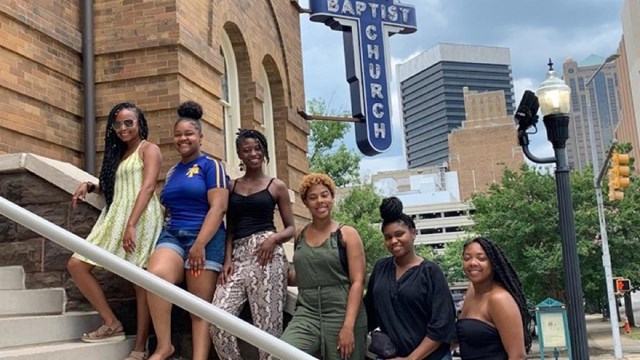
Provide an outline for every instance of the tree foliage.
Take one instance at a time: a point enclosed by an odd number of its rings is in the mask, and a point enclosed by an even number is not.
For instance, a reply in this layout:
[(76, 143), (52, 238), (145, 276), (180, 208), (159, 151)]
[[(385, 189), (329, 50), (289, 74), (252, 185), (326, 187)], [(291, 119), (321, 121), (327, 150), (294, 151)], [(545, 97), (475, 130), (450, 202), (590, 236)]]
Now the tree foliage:
[[(309, 149), (308, 157), (310, 171), (324, 173), (330, 176), (335, 182), (337, 186), (343, 186), (357, 182), (360, 174), (359, 172), (361, 156), (356, 152), (347, 148), (342, 140), (352, 124), (343, 122), (314, 120), (310, 122)], [(307, 106), (310, 113), (316, 115), (336, 115), (333, 111), (329, 109), (325, 101), (320, 99), (313, 99), (308, 102)]]
[[(565, 301), (562, 247), (559, 228), (555, 179), (553, 174), (543, 174), (524, 164), (519, 172), (504, 170), (501, 186), (494, 183), (486, 193), (476, 195), (471, 199), (475, 210), (472, 232), (488, 237), (501, 247), (517, 270), (528, 297), (537, 302), (549, 297)], [(577, 248), (582, 279), (582, 284), (587, 308), (594, 309), (606, 298), (606, 291), (601, 246), (597, 239), (599, 225), (592, 169), (588, 168), (581, 172), (575, 170), (571, 174), (572, 195), (577, 239)], [(605, 210), (613, 274), (631, 279), (633, 284), (640, 280), (640, 252), (628, 250), (638, 248), (640, 237), (637, 218), (640, 211), (640, 193), (636, 179), (632, 179), (632, 184), (625, 192), (625, 200), (620, 202), (605, 202)], [(448, 247), (442, 259), (443, 269), (449, 273), (450, 282), (461, 276), (454, 265), (456, 257), (460, 265), (461, 242)]]
[(344, 223), (349, 224), (357, 230), (362, 240), (364, 245), (367, 263), (367, 270), (370, 271), (376, 260), (388, 254), (383, 242), (383, 237), (380, 228), (375, 225), (380, 223), (379, 206), (382, 199), (372, 184), (362, 184), (350, 188), (346, 196), (338, 201), (334, 214), (335, 219)]

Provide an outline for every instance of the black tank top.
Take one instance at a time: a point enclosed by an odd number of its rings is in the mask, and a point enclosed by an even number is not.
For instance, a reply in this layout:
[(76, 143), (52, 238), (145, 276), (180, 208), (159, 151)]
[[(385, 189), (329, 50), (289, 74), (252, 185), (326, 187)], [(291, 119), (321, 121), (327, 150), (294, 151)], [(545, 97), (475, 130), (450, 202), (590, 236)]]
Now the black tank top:
[(508, 355), (501, 341), (500, 336), (496, 328), (483, 321), (470, 318), (465, 319), (459, 319), (456, 323), (457, 332), (460, 350), (460, 356), (462, 360), (508, 360)]
[(275, 178), (272, 178), (265, 189), (246, 196), (235, 193), (236, 180), (229, 196), (228, 213), (233, 226), (233, 239), (238, 239), (246, 237), (259, 232), (268, 231), (275, 231), (274, 218), (274, 212), (276, 203), (268, 189)]

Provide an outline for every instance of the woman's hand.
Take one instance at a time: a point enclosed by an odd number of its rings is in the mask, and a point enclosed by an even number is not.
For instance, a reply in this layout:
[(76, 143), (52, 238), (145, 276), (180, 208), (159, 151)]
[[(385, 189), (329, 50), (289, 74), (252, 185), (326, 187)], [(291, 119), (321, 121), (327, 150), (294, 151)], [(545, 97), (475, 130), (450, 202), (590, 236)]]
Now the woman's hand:
[(255, 247), (254, 252), (256, 255), (258, 260), (258, 264), (263, 267), (267, 265), (272, 261), (276, 244), (275, 234), (272, 234), (260, 244)]
[(205, 260), (205, 246), (202, 244), (196, 241), (191, 247), (189, 251), (188, 258), (189, 264), (192, 271), (196, 273), (204, 268)]
[(234, 271), (234, 268), (233, 261), (229, 261), (225, 260), (223, 267), (218, 277), (218, 285), (223, 285), (229, 281)]
[(88, 192), (88, 186), (89, 186), (87, 182), (82, 182), (77, 188), (72, 198), (71, 205), (74, 209), (77, 205), (77, 201), (80, 200), (84, 201), (85, 197)]
[(355, 347), (355, 342), (354, 333), (353, 329), (342, 327), (338, 335), (338, 345), (337, 349), (342, 358), (346, 359), (350, 357)]
[(136, 235), (136, 230), (134, 225), (130, 225), (128, 224), (125, 229), (125, 231), (123, 237), (123, 249), (124, 249), (126, 253), (133, 253), (135, 249)]

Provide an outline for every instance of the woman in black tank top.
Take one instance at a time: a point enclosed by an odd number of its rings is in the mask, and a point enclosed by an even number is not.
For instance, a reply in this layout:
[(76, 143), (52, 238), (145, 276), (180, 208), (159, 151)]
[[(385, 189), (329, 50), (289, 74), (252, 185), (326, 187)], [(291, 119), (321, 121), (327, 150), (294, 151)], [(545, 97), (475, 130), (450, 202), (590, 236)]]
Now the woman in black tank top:
[[(269, 177), (263, 170), (264, 163), (269, 161), (267, 142), (263, 134), (255, 130), (242, 129), (238, 131), (236, 141), (237, 153), (246, 172), (242, 177), (232, 181), (227, 214), (227, 238), (224, 264), (213, 300), (213, 304), (226, 311), (237, 316), (248, 300), (255, 326), (277, 337), (282, 334), (284, 305), (286, 300), (286, 283), (288, 264), (282, 244), (294, 237), (294, 221), (288, 189), (285, 183), (278, 179)], [(236, 337), (212, 325), (211, 334), (214, 346), (220, 358), (242, 360)], [(278, 233), (274, 224), (274, 210), (277, 205), (284, 228)], [(267, 359), (270, 355), (260, 350), (260, 359)]]

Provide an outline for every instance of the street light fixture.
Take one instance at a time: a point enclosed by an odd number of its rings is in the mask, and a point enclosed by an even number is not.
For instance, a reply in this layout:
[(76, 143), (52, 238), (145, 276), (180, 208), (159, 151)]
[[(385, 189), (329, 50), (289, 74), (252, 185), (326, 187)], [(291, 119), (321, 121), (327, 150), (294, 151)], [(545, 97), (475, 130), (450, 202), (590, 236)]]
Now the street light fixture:
[[(565, 146), (569, 136), (570, 88), (558, 77), (553, 69), (553, 64), (550, 58), (549, 63), (549, 70), (536, 95), (526, 90), (515, 116), (518, 126), (518, 140), (523, 149), (525, 156), (535, 163), (556, 163), (555, 172), (557, 196), (559, 215), (559, 225), (562, 243), (563, 261), (563, 268), (565, 275), (565, 289), (569, 331), (570, 337), (569, 350), (574, 360), (589, 358), (588, 346), (579, 261), (577, 251), (577, 244), (568, 163)], [(554, 157), (539, 158), (532, 154), (528, 148), (529, 140), (527, 130), (536, 124), (537, 119), (538, 103), (544, 115), (543, 121), (547, 131), (548, 140), (552, 143), (554, 151)]]
[(617, 304), (613, 287), (613, 279), (612, 270), (604, 210), (601, 182), (602, 175), (607, 164), (612, 148), (610, 148), (604, 160), (603, 169), (598, 172), (598, 159), (594, 131), (594, 126), (592, 118), (591, 99), (589, 87), (591, 83), (598, 73), (603, 69), (605, 65), (617, 59), (620, 55), (616, 53), (607, 57), (603, 63), (598, 68), (585, 83), (585, 89), (589, 138), (591, 151), (593, 172), (600, 231), (602, 251), (602, 259), (604, 268), (611, 328), (613, 339), (615, 360), (622, 359), (621, 341), (619, 332), (617, 316), (613, 316), (617, 308)]

